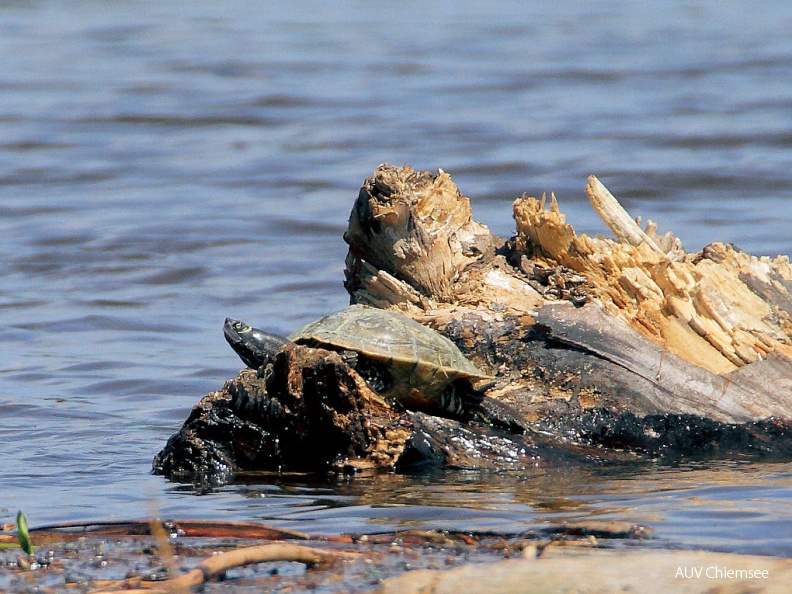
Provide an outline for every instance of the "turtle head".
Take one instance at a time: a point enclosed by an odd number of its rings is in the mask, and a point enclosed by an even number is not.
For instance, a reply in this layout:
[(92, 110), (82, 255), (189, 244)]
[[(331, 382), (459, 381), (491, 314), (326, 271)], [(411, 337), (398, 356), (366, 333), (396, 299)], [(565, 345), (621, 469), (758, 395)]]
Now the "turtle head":
[(226, 318), (223, 329), (224, 335), (228, 343), (246, 365), (251, 368), (256, 369), (268, 363), (285, 344), (290, 343), (287, 339), (252, 327), (238, 320)]

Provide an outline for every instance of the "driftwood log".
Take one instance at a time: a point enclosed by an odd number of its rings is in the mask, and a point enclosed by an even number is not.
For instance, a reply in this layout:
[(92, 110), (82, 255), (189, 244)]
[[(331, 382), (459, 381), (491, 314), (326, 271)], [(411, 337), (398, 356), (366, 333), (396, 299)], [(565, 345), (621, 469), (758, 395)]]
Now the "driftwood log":
[(746, 455), (786, 458), (792, 457), (792, 267), (787, 256), (756, 258), (729, 245), (712, 244), (690, 255), (670, 232), (660, 236), (650, 220), (644, 230), (593, 175), (585, 188), (593, 206), (615, 235), (615, 240), (578, 235), (566, 222), (553, 195), (549, 201), (522, 196), (513, 203), (517, 235), (504, 241), (472, 218), (470, 203), (442, 169), (436, 174), (382, 164), (364, 183), (352, 210), (345, 239), (349, 246), (344, 282), (353, 302), (397, 310), (451, 338), (476, 365), (497, 378), (487, 395), (515, 408), (533, 430), (522, 436), (398, 409), (378, 395), (335, 353), (303, 347), (285, 349), (266, 370), (244, 370), (221, 390), (204, 397), (153, 463), (155, 471), (179, 478), (285, 468), (300, 470), (390, 468), (423, 463), (493, 467), (556, 459), (573, 460)]

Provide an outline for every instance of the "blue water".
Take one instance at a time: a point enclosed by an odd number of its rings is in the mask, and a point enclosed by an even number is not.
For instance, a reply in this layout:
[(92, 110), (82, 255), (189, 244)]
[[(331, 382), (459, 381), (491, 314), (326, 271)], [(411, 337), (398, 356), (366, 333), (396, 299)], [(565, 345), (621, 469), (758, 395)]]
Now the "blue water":
[(475, 217), (503, 237), (512, 233), (511, 202), (519, 195), (554, 191), (578, 232), (608, 233), (589, 208), (583, 192), (586, 176), (594, 172), (633, 214), (656, 220), (693, 251), (717, 239), (756, 254), (792, 254), (792, 11), (786, 2), (531, 2), (306, 2), (277, 6), (241, 2), (21, 1), (0, 3), (0, 500), (0, 523), (24, 509), (32, 526), (64, 521), (162, 516), (260, 520), (314, 532), (367, 531), (404, 526), (515, 530), (567, 518), (603, 517), (649, 523), (668, 544), (792, 556), (792, 465), (740, 465), (624, 470), (540, 469), (523, 477), (451, 473), (430, 477), (384, 476), (334, 485), (285, 476), (203, 495), (149, 474), (151, 459), (183, 422), (195, 401), (236, 374), (241, 364), (222, 338), (222, 320), (229, 315), (283, 333), (348, 302), (342, 285), (345, 245), (341, 239), (358, 187), (380, 162), (446, 169), (472, 202)]

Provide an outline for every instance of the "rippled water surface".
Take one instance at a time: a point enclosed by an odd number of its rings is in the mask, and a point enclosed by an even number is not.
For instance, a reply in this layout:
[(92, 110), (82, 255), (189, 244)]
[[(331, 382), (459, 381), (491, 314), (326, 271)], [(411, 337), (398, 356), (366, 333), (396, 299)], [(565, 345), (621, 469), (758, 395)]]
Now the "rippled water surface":
[(513, 531), (565, 518), (623, 519), (651, 524), (665, 543), (792, 556), (792, 465), (711, 464), (703, 467), (615, 469), (541, 468), (517, 475), (446, 473), (426, 477), (388, 476), (331, 484), (281, 476), (201, 494), (149, 474), (151, 460), (200, 397), (236, 374), (241, 364), (222, 338), (222, 320), (229, 315), (281, 333), (348, 302), (341, 283), (345, 246), (341, 238), (357, 188), (381, 161), (447, 171), (472, 200), (475, 217), (503, 236), (512, 233), (511, 200), (520, 195), (554, 191), (579, 232), (606, 232), (584, 201), (585, 176), (595, 172), (631, 212), (677, 233), (690, 251), (718, 239), (757, 254), (792, 253), (792, 10), (785, 1), (744, 3), (700, 2), (307, 2), (277, 6), (239, 2), (18, 1), (0, 2), (0, 519), (9, 522), (21, 507), (33, 525), (62, 521), (146, 517), (158, 506), (165, 516), (261, 520), (312, 532), (371, 531), (407, 526)]

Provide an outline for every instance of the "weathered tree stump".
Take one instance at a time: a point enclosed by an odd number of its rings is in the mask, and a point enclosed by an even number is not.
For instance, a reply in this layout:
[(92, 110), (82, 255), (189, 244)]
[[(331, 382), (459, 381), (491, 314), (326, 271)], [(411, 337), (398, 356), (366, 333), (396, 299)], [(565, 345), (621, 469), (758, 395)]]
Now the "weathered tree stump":
[(513, 203), (517, 234), (505, 241), (471, 218), (470, 204), (444, 171), (432, 174), (383, 164), (366, 180), (353, 207), (345, 239), (349, 245), (345, 276), (351, 302), (398, 310), (450, 337), (475, 364), (497, 378), (487, 395), (514, 407), (535, 430), (521, 436), (406, 411), (381, 398), (338, 355), (321, 350), (287, 347), (266, 370), (246, 371), (198, 404), (184, 426), (155, 460), (155, 471), (174, 476), (193, 476), (207, 470), (384, 468), (426, 462), (464, 466), (492, 466), (560, 455), (563, 459), (621, 459), (626, 456), (755, 455), (787, 458), (792, 454), (792, 295), (792, 268), (787, 257), (756, 258), (727, 245), (712, 244), (696, 254), (687, 254), (672, 233), (660, 236), (651, 220), (643, 231), (593, 175), (586, 189), (595, 209), (614, 232), (616, 240), (575, 235), (552, 196), (549, 203), (524, 196)]

